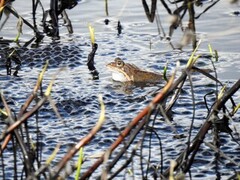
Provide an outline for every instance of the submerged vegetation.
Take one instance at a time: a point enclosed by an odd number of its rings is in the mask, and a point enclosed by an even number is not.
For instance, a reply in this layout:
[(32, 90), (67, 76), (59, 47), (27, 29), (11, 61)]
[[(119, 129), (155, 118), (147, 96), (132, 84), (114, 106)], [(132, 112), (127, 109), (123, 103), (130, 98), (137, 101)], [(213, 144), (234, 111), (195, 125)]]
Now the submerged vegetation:
[[(113, 141), (97, 158), (90, 166), (85, 164), (89, 157), (85, 157), (85, 149), (97, 136), (106, 118), (104, 97), (99, 96), (99, 118), (88, 133), (81, 137), (75, 137), (78, 141), (73, 145), (61, 159), (54, 159), (62, 147), (59, 143), (56, 147), (52, 147), (52, 152), (44, 156), (49, 157), (44, 162), (43, 153), (44, 143), (39, 124), (39, 116), (43, 111), (43, 106), (49, 106), (59, 119), (63, 120), (50, 94), (54, 89), (54, 82), (62, 68), (55, 75), (46, 87), (45, 74), (48, 68), (48, 61), (40, 73), (31, 93), (24, 103), (18, 105), (22, 108), (18, 112), (9, 105), (3, 90), (1, 90), (0, 109), (1, 119), (0, 152), (1, 162), (0, 168), (2, 179), (7, 179), (10, 172), (15, 179), (65, 179), (71, 176), (77, 179), (86, 179), (92, 177), (100, 179), (112, 179), (116, 177), (129, 176), (134, 178), (136, 174), (143, 179), (183, 179), (187, 176), (191, 178), (191, 169), (199, 163), (198, 155), (204, 153), (204, 148), (208, 148), (207, 158), (211, 159), (211, 167), (215, 174), (215, 178), (220, 179), (222, 169), (232, 169), (232, 175), (229, 179), (239, 179), (240, 156), (237, 152), (233, 156), (222, 149), (223, 144), (221, 135), (225, 134), (226, 139), (239, 150), (240, 142), (240, 135), (238, 129), (230, 126), (231, 122), (238, 122), (240, 103), (236, 97), (240, 87), (240, 79), (228, 86), (218, 79), (215, 63), (218, 59), (218, 54), (209, 44), (209, 64), (213, 67), (210, 71), (199, 67), (197, 62), (201, 56), (197, 51), (201, 42), (196, 37), (195, 19), (199, 18), (204, 13), (215, 5), (220, 0), (212, 1), (203, 12), (196, 16), (193, 8), (203, 5), (204, 1), (193, 1), (189, 0), (169, 1), (160, 0), (169, 14), (173, 15), (175, 19), (169, 28), (169, 35), (165, 37), (170, 40), (174, 30), (181, 25), (182, 20), (188, 11), (189, 25), (184, 31), (184, 42), (177, 48), (180, 49), (188, 43), (192, 41), (193, 51), (185, 67), (177, 77), (176, 72), (179, 68), (178, 64), (176, 70), (169, 78), (165, 76), (166, 84), (157, 91), (153, 99), (122, 129), (113, 125), (112, 129), (117, 129), (118, 136)], [(33, 23), (28, 22), (16, 12), (12, 6), (12, 1), (0, 0), (0, 14), (5, 13), (7, 19), (11, 13), (19, 19), (18, 28), (18, 34), (10, 42), (14, 42), (22, 48), (32, 43), (39, 44), (46, 34), (54, 40), (59, 39), (58, 19), (63, 18), (69, 33), (73, 33), (71, 22), (65, 10), (74, 8), (77, 4), (77, 0), (51, 0), (50, 9), (45, 11), (40, 0), (32, 0), (32, 9)], [(210, 81), (213, 90), (209, 92), (203, 92), (204, 106), (201, 118), (202, 124), (196, 125), (196, 115), (199, 111), (196, 100), (197, 88), (194, 81), (196, 74)], [(181, 122), (173, 123), (181, 112), (178, 108), (178, 104), (181, 100), (181, 95), (189, 91), (190, 117), (186, 132), (179, 132), (177, 127)], [(174, 159), (166, 159), (165, 155), (167, 151), (159, 134), (163, 133), (159, 125), (169, 128), (171, 139), (177, 139), (183, 146), (173, 150), (177, 151)], [(8, 75), (17, 76), (21, 65), (21, 56), (16, 49), (8, 47), (5, 65)], [(88, 55), (87, 66), (94, 80), (99, 79), (99, 73), (94, 65), (94, 59), (98, 46), (95, 39), (93, 26), (89, 25), (92, 51)], [(156, 15), (159, 29), (161, 29), (161, 24), (157, 8), (157, 0), (151, 0), (151, 12), (145, 0), (142, 0), (143, 7), (149, 21), (153, 22)], [(35, 34), (33, 38), (21, 46), (19, 42), (23, 24), (29, 26)], [(36, 12), (38, 8), (42, 8), (42, 19), (43, 31), (39, 31), (36, 19)], [(9, 151), (13, 154), (12, 169), (6, 169), (7, 158)], [(116, 33), (121, 34), (123, 29), (119, 20)], [(6, 39), (2, 38), (0, 43), (10, 43)], [(106, 13), (108, 17), (108, 4), (105, 0)], [(171, 10), (168, 3), (173, 4), (175, 9)], [(153, 155), (157, 148), (159, 157)], [(28, 124), (33, 121), (34, 127)], [(207, 100), (210, 95), (211, 101)], [(66, 128), (73, 129), (66, 125)], [(2, 24), (3, 27), (6, 20)]]

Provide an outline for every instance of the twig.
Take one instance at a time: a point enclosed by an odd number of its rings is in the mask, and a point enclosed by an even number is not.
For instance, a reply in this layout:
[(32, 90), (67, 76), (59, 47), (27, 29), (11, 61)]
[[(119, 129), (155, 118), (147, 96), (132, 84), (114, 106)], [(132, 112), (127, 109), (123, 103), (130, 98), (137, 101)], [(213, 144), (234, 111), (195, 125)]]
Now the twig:
[(95, 42), (92, 46), (92, 50), (89, 54), (88, 56), (88, 60), (87, 65), (89, 70), (92, 75), (94, 80), (97, 79), (99, 79), (99, 75), (98, 77), (99, 74), (94, 65), (94, 60), (95, 54), (98, 48), (98, 44), (96, 43)]
[(96, 124), (87, 135), (83, 138), (71, 149), (69, 151), (62, 159), (57, 165), (54, 171), (54, 173), (53, 177), (56, 178), (58, 177), (58, 175), (60, 172), (64, 167), (69, 160), (78, 152), (80, 148), (89, 143), (92, 138), (94, 137), (101, 127), (104, 121), (105, 117), (105, 109), (104, 105), (102, 101), (102, 99), (100, 99), (101, 109), (101, 113), (98, 122)]
[[(144, 116), (146, 116), (151, 108), (152, 107), (164, 99), (166, 94), (167, 94), (171, 87), (173, 82), (173, 77), (174, 79), (173, 75), (172, 77), (163, 89), (152, 101), (149, 105), (140, 112), (127, 126), (121, 133), (112, 145), (108, 149), (110, 153), (116, 148), (118, 147), (118, 146), (123, 140), (130, 132), (139, 122)], [(98, 167), (103, 161), (104, 154), (102, 157), (91, 166), (87, 172), (85, 172), (81, 178), (81, 179), (85, 179), (90, 177), (91, 175)]]
[[(203, 141), (206, 134), (211, 127), (213, 123), (214, 118), (218, 113), (220, 110), (231, 97), (231, 96), (239, 90), (240, 86), (240, 78), (224, 95), (220, 100), (217, 100), (217, 101), (214, 105), (211, 112), (205, 122), (201, 128), (198, 133), (193, 140), (190, 147), (181, 153), (177, 159), (176, 160), (177, 165), (176, 163), (175, 169), (177, 169), (183, 160), (183, 158), (185, 155), (187, 156), (191, 154), (192, 152), (192, 156), (191, 159), (193, 159), (200, 146)], [(170, 168), (169, 168), (162, 174), (166, 177), (170, 176), (169, 175)], [(186, 172), (190, 169), (186, 168), (188, 169), (184, 169), (184, 172)], [(189, 165), (188, 167), (190, 167)]]

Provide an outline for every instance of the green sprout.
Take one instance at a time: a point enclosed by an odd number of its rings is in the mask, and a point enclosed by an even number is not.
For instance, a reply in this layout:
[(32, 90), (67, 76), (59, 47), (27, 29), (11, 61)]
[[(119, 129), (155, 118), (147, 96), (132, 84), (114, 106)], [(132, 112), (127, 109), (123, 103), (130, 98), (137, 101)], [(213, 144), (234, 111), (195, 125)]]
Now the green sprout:
[(215, 58), (216, 62), (218, 61), (218, 56), (219, 58), (217, 50), (214, 50), (213, 52), (211, 44), (208, 44), (209, 51), (212, 58)]
[(88, 26), (90, 34), (91, 43), (94, 44), (95, 42), (94, 28), (89, 24)]
[(77, 169), (75, 177), (75, 180), (78, 180), (80, 176), (81, 168), (83, 160), (83, 155), (84, 157), (83, 152), (83, 147), (81, 147), (79, 151), (78, 163), (77, 164)]
[(199, 42), (191, 55), (189, 59), (187, 64), (187, 68), (190, 68), (195, 64), (196, 60), (201, 56), (199, 55), (198, 55), (195, 57), (196, 52), (198, 49), (201, 43), (201, 40), (199, 40)]
[(18, 32), (16, 37), (14, 41), (17, 42), (19, 41), (20, 34), (22, 34), (22, 32), (23, 20), (20, 16), (18, 19), (17, 28)]

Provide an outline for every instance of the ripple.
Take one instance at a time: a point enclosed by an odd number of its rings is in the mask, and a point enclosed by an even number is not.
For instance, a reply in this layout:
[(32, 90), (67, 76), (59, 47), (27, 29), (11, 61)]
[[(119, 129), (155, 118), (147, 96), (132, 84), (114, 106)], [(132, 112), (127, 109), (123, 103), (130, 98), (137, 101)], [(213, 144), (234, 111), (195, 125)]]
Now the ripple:
[[(38, 75), (46, 61), (49, 60), (49, 65), (43, 81), (43, 90), (45, 91), (51, 79), (61, 67), (68, 67), (58, 74), (54, 84), (51, 96), (52, 100), (63, 119), (58, 119), (51, 104), (47, 102), (39, 111), (39, 122), (43, 148), (43, 159), (48, 159), (57, 144), (62, 144), (54, 163), (58, 162), (72, 145), (88, 134), (99, 118), (100, 110), (98, 95), (102, 93), (106, 110), (106, 119), (103, 126), (94, 138), (85, 148), (86, 157), (99, 151), (103, 151), (111, 145), (121, 132), (128, 124), (150, 101), (160, 87), (144, 86), (145, 87), (135, 85), (127, 86), (121, 83), (111, 81), (110, 75), (104, 66), (118, 56), (129, 62), (136, 64), (141, 68), (161, 72), (168, 59), (169, 62), (169, 70), (174, 69), (178, 60), (184, 68), (191, 53), (187, 52), (174, 51), (164, 48), (170, 42), (155, 43), (153, 49), (149, 48), (150, 39), (158, 40), (155, 24), (149, 24), (146, 19), (139, 19), (139, 13), (131, 13), (129, 20), (137, 16), (137, 21), (129, 22), (122, 20), (124, 34), (117, 37), (115, 25), (119, 17), (109, 18), (111, 22), (107, 28), (103, 23), (104, 16), (96, 20), (96, 42), (100, 45), (95, 57), (95, 64), (100, 74), (100, 79), (96, 81), (92, 80), (86, 65), (88, 54), (91, 50), (89, 36), (87, 27), (82, 27), (78, 20), (72, 22), (77, 26), (77, 33), (84, 31), (81, 36), (76, 34), (71, 37), (64, 37), (57, 43), (44, 42), (37, 48), (16, 48), (21, 56), (22, 66), (19, 79), (6, 75), (5, 62), (8, 45), (1, 44), (0, 54), (1, 58), (0, 67), (0, 86), (3, 91), (9, 105), (13, 109), (18, 112), (21, 106), (32, 92), (37, 80)], [(170, 125), (166, 124), (162, 116), (157, 116), (154, 128), (161, 140), (164, 151), (164, 167), (168, 167), (170, 159), (175, 159), (186, 146), (186, 138), (177, 139)], [(173, 108), (173, 120), (172, 125), (177, 129), (178, 133), (188, 134), (193, 112), (190, 83), (186, 82), (179, 98)], [(203, 95), (215, 90), (215, 83), (198, 73), (193, 73), (195, 99), (197, 112), (195, 116), (197, 121), (193, 128), (193, 137), (198, 131), (207, 116)], [(213, 152), (208, 147), (204, 146), (199, 149), (199, 154), (192, 168), (192, 177), (199, 179), (214, 179)], [(220, 59), (215, 64), (221, 79), (231, 79), (230, 86), (239, 76), (239, 53), (220, 53)], [(221, 150), (236, 161), (240, 161), (238, 156), (239, 148), (232, 140), (228, 134), (221, 134)], [(159, 157), (159, 140), (153, 135), (152, 142), (152, 157)], [(6, 173), (11, 177), (8, 171), (12, 171), (12, 156), (10, 147), (6, 153)], [(234, 165), (225, 160), (226, 166), (222, 166), (222, 174), (227, 178), (233, 171)], [(202, 68), (211, 67), (208, 57), (200, 57), (195, 66)], [(134, 173), (140, 178), (139, 161), (135, 160), (136, 169)], [(148, 142), (144, 143), (144, 153), (149, 153), (149, 139), (144, 139)], [(214, 95), (208, 95), (207, 101), (210, 106), (215, 99)], [(35, 120), (31, 119), (30, 127), (33, 132), (36, 130), (34, 126)], [(84, 168), (88, 168), (93, 163), (89, 159)], [(159, 163), (160, 159), (153, 159), (150, 163), (155, 164)], [(87, 5), (90, 1), (81, 1), (81, 6)], [(211, 137), (207, 136), (207, 140), (212, 141)], [(143, 7), (135, 7), (140, 11)], [(237, 122), (230, 122), (236, 126)], [(118, 178), (125, 178), (122, 174)], [(93, 12), (99, 13), (96, 8)], [(129, 1), (131, 5), (135, 1)], [(4, 127), (2, 121), (0, 126)], [(87, 17), (91, 18), (88, 12)], [(140, 134), (136, 141), (140, 139)]]

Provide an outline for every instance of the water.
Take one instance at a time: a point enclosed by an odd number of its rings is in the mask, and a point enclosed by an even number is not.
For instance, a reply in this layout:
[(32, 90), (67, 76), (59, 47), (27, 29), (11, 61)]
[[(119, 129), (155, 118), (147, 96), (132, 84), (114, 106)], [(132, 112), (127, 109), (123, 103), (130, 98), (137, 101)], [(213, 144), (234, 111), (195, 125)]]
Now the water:
[[(109, 1), (110, 25), (104, 25), (105, 16), (103, 1), (81, 1), (78, 6), (68, 12), (74, 28), (74, 34), (68, 35), (66, 29), (60, 21), (60, 40), (54, 43), (46, 36), (38, 49), (19, 49), (22, 59), (22, 64), (19, 77), (7, 76), (4, 67), (1, 63), (0, 75), (1, 89), (12, 109), (18, 112), (20, 107), (31, 93), (36, 82), (38, 75), (46, 61), (49, 60), (49, 66), (43, 80), (43, 90), (45, 90), (55, 74), (57, 74), (51, 96), (63, 120), (59, 120), (53, 110), (52, 106), (47, 103), (41, 110), (39, 116), (39, 123), (43, 144), (43, 160), (47, 159), (57, 144), (61, 143), (61, 148), (53, 162), (52, 167), (60, 160), (70, 147), (89, 132), (99, 118), (100, 108), (98, 102), (98, 95), (102, 93), (106, 109), (106, 121), (98, 134), (84, 149), (84, 153), (87, 158), (83, 168), (83, 172), (96, 160), (89, 157), (105, 151), (108, 146), (112, 144), (118, 135), (137, 113), (149, 103), (163, 83), (156, 86), (139, 87), (126, 85), (112, 81), (110, 72), (106, 70), (106, 64), (110, 62), (116, 57), (120, 57), (145, 69), (162, 72), (167, 60), (169, 64), (169, 73), (174, 69), (176, 62), (180, 60), (183, 69), (190, 55), (190, 46), (186, 47), (183, 52), (173, 51), (165, 40), (160, 41), (155, 23), (149, 23), (146, 18), (141, 3), (133, 1), (124, 1), (120, 3), (116, 1)], [(237, 9), (237, 5), (231, 5), (224, 1), (219, 3), (197, 21), (197, 31), (203, 42), (199, 50), (203, 54), (208, 53), (207, 44), (211, 43), (214, 49), (218, 49), (219, 61), (215, 63), (219, 78), (229, 86), (239, 79), (240, 65), (239, 60), (240, 56), (238, 39), (240, 30), (239, 17), (229, 14)], [(162, 117), (158, 115), (155, 129), (162, 141), (164, 153), (164, 168), (168, 167), (170, 159), (175, 159), (185, 147), (186, 139), (175, 139), (171, 127), (162, 121)], [(184, 90), (173, 110), (174, 116), (174, 126), (180, 134), (188, 135), (192, 114), (192, 105), (190, 85), (186, 83)], [(194, 126), (193, 137), (207, 116), (203, 98), (206, 93), (214, 90), (214, 83), (203, 76), (197, 74), (193, 76), (197, 111)], [(193, 179), (216, 178), (213, 159), (214, 152), (204, 144), (201, 148), (201, 152), (197, 155), (195, 163), (191, 169)], [(100, 76), (99, 80), (93, 80), (86, 66), (88, 54), (91, 50), (91, 44), (88, 29), (88, 22), (95, 28), (96, 41), (99, 47), (95, 57), (96, 66)], [(233, 141), (229, 135), (222, 133), (221, 137), (224, 142), (221, 150), (240, 164), (240, 158), (236, 155), (239, 151), (239, 146)], [(17, 19), (11, 16), (4, 28), (0, 33), (4, 38), (13, 39), (17, 33), (16, 28)], [(31, 3), (22, 5), (22, 1), (16, 1), (13, 6), (27, 20), (31, 21)], [(152, 156), (158, 158), (153, 158), (150, 163), (154, 165), (158, 164), (160, 157), (158, 139), (154, 138), (152, 145)], [(223, 158), (223, 164), (228, 164), (220, 169), (222, 178), (230, 177), (234, 173), (232, 168), (238, 169)], [(158, 1), (159, 10), (163, 27), (167, 33), (169, 23), (167, 14)], [(25, 26), (20, 41), (27, 41), (33, 36), (32, 30)], [(204, 57), (199, 59), (198, 67), (207, 68), (212, 67), (209, 59)], [(139, 158), (134, 157), (135, 177), (140, 178)], [(231, 123), (231, 128), (235, 127), (239, 133), (239, 112)], [(173, 35), (173, 43), (176, 44), (181, 38), (182, 33), (178, 30)], [(119, 19), (123, 27), (123, 33), (118, 37), (116, 27)], [(36, 131), (34, 117), (28, 121), (32, 132)], [(132, 178), (128, 173), (124, 172), (117, 178)], [(149, 143), (145, 142), (143, 150), (147, 157)], [(5, 162), (12, 162), (10, 151), (6, 151), (9, 155)], [(3, 51), (6, 47), (1, 44), (1, 57), (5, 57)], [(205, 141), (209, 142), (213, 141), (209, 133)], [(213, 96), (208, 96), (209, 106), (213, 101)], [(101, 168), (94, 174), (93, 179), (101, 173)], [(48, 6), (48, 1), (43, 1), (44, 7)], [(240, 93), (233, 97), (238, 101)], [(122, 159), (117, 167), (126, 162)], [(12, 167), (12, 163), (5, 163), (10, 168)], [(205, 8), (198, 8), (197, 12), (201, 11)], [(37, 137), (32, 133), (33, 141)], [(59, 72), (60, 67), (65, 68)], [(150, 42), (153, 43), (150, 49)], [(74, 157), (75, 162), (78, 157)]]

